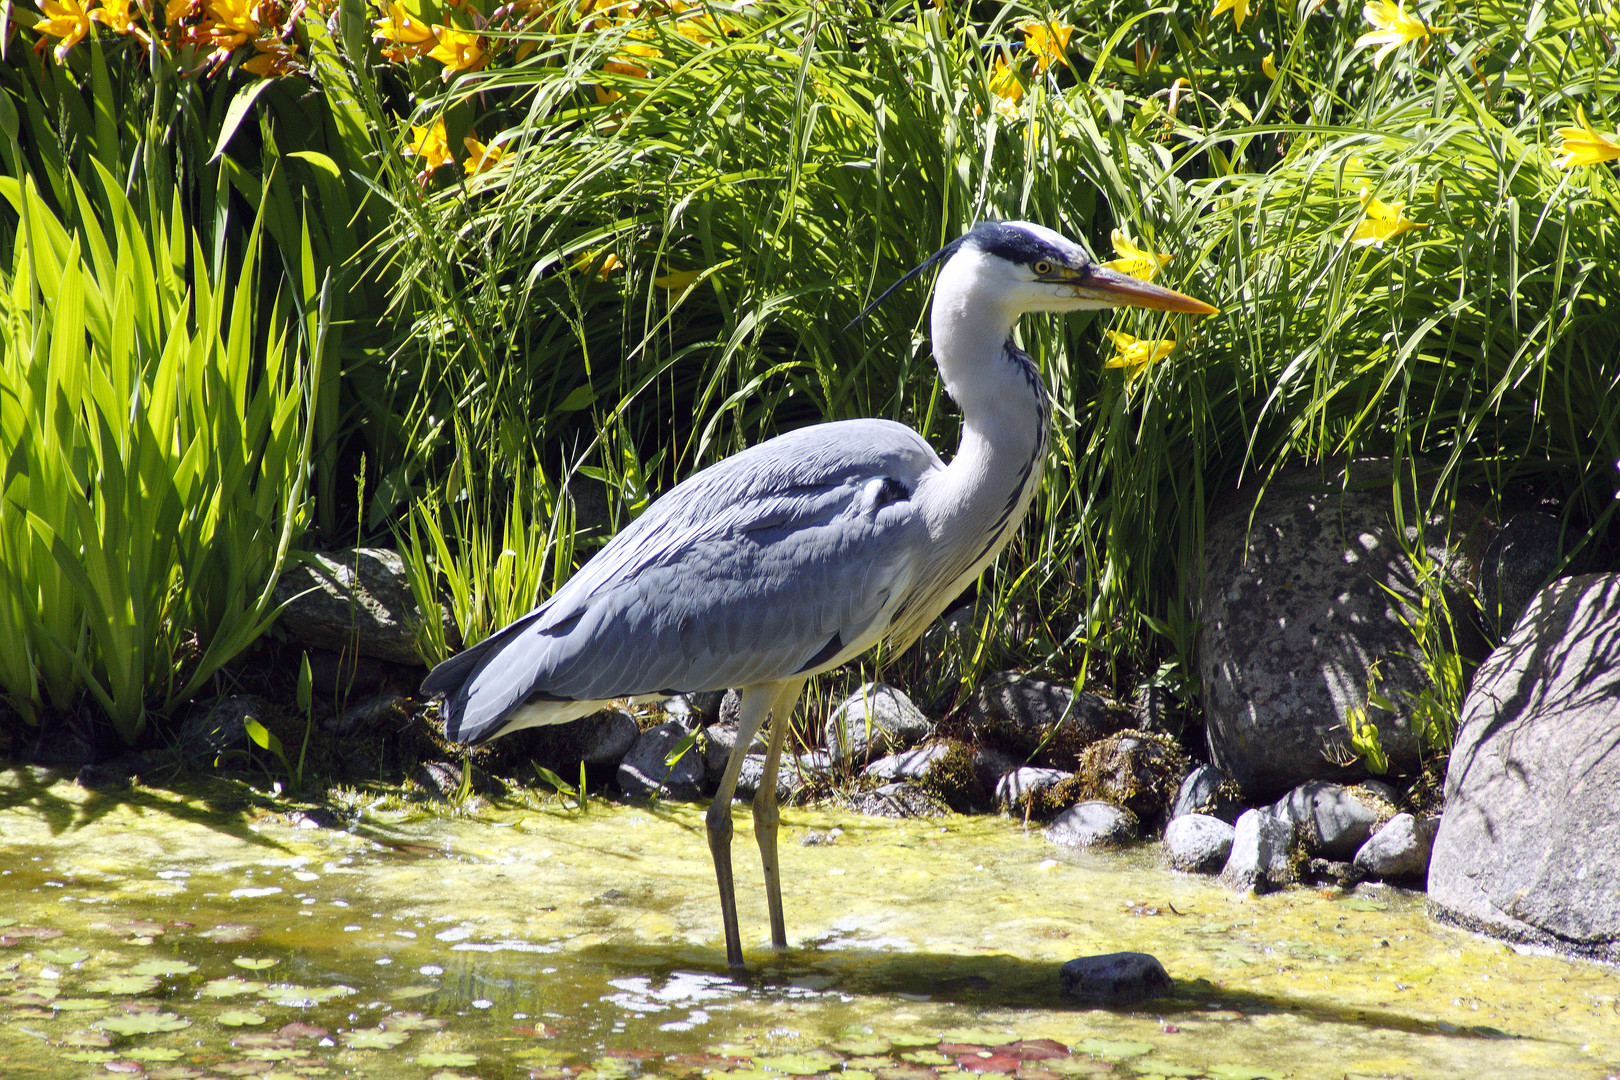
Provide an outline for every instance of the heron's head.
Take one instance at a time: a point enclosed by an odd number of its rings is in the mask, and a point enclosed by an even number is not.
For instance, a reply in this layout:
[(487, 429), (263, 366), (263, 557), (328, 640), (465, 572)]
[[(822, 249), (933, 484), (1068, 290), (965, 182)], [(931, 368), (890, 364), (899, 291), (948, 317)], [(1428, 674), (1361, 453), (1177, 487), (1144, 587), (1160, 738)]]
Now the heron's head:
[(980, 300), (1018, 313), (1038, 311), (1065, 312), (1127, 306), (1196, 314), (1212, 314), (1218, 309), (1183, 294), (1098, 265), (1081, 245), (1044, 226), (1022, 221), (989, 221), (978, 224), (961, 238), (948, 256), (947, 272)]
[(1129, 306), (1195, 314), (1215, 314), (1216, 308), (1183, 294), (1098, 265), (1081, 245), (1046, 227), (1023, 221), (984, 221), (950, 243), (894, 283), (849, 325), (859, 321), (905, 282), (943, 260), (944, 264), (935, 301), (980, 310), (995, 309), (997, 321), (1015, 321), (1017, 316), (1030, 311), (1065, 312)]

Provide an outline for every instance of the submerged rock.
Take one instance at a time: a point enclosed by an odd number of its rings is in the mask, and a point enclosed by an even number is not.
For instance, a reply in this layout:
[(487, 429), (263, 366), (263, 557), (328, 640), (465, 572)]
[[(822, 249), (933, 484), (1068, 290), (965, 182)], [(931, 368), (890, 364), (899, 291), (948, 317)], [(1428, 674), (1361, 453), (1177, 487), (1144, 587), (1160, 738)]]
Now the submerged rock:
[(1137, 952), (1121, 952), (1109, 954), (1077, 958), (1065, 963), (1059, 971), (1060, 992), (1064, 997), (1095, 1006), (1124, 1006), (1167, 995), (1172, 992), (1173, 983), (1161, 962), (1151, 955)]
[[(1462, 553), (1442, 541), (1465, 542), (1479, 512), (1461, 505), (1451, 520), (1408, 508), (1404, 535), (1391, 520), (1390, 462), (1359, 461), (1329, 474), (1316, 467), (1289, 467), (1270, 481), (1259, 508), (1245, 491), (1211, 512), (1206, 534), (1198, 653), (1211, 758), (1253, 798), (1270, 799), (1307, 780), (1354, 780), (1367, 772), (1349, 746), (1346, 720), (1352, 710), (1365, 709), (1376, 658), (1378, 692), (1392, 702), (1404, 702), (1429, 686), (1418, 644), (1402, 616), (1401, 604), (1418, 598), (1417, 572), (1404, 549), (1420, 541), (1414, 522), (1423, 521), (1427, 557), (1447, 571), (1446, 595), (1458, 597), (1454, 622), (1465, 634), (1462, 651), (1474, 656), (1483, 644), (1466, 637), (1471, 603), (1462, 602), (1472, 567)], [(1397, 773), (1417, 769), (1420, 749), (1406, 718), (1374, 707), (1366, 710)]]
[(668, 756), (689, 733), (682, 723), (671, 720), (641, 733), (620, 764), (617, 773), (617, 783), (623, 793), (632, 798), (658, 797), (686, 801), (698, 800), (703, 796), (705, 775), (704, 755), (693, 745), (671, 765), (667, 761)]
[(949, 807), (938, 797), (917, 784), (898, 782), (883, 785), (873, 789), (854, 793), (848, 800), (849, 807), (858, 813), (874, 816), (896, 818), (937, 817), (949, 813)]
[(1427, 877), (1437, 822), (1432, 819), (1419, 819), (1408, 813), (1401, 813), (1394, 816), (1366, 841), (1354, 855), (1354, 867), (1362, 873), (1391, 881), (1406, 879), (1422, 881)]
[(1137, 819), (1129, 811), (1105, 802), (1089, 801), (1077, 804), (1057, 817), (1045, 831), (1044, 835), (1050, 842), (1071, 847), (1116, 846), (1134, 839), (1137, 833)]
[(1172, 819), (1165, 829), (1163, 844), (1167, 864), (1174, 870), (1210, 874), (1219, 872), (1228, 861), (1235, 835), (1234, 826), (1214, 817), (1201, 814), (1187, 814)]
[(834, 760), (844, 763), (864, 764), (874, 757), (908, 749), (932, 734), (933, 726), (928, 719), (903, 692), (887, 684), (872, 682), (861, 687), (829, 716), (824, 726), (824, 745)]
[(1291, 884), (1296, 877), (1291, 863), (1292, 849), (1295, 831), (1292, 822), (1281, 820), (1268, 811), (1251, 809), (1242, 814), (1236, 823), (1230, 854), (1220, 876), (1222, 884), (1237, 891), (1262, 893)]
[(1447, 774), (1445, 810), (1439, 824), (1428, 877), (1430, 902), (1441, 918), (1495, 935), (1620, 962), (1620, 723), (1620, 574), (1595, 574), (1558, 580), (1541, 591), (1520, 618), (1511, 636), (1479, 667), (1463, 708)]

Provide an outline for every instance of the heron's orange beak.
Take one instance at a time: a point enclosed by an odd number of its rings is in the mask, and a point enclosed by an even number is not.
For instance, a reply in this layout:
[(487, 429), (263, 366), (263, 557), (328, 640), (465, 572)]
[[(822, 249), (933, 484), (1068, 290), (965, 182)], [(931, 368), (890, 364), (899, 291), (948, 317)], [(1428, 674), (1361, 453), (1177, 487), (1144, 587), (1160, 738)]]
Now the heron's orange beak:
[(1073, 286), (1078, 297), (1107, 304), (1201, 315), (1217, 314), (1219, 309), (1181, 293), (1099, 265), (1092, 265), (1083, 271), (1071, 272), (1064, 282)]

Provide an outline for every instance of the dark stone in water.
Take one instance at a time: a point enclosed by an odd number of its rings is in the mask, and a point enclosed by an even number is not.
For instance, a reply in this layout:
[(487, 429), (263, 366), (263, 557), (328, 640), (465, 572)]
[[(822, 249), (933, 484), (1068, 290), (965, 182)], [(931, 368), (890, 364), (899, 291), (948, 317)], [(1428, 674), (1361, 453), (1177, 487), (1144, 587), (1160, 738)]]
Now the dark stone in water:
[(1121, 952), (1109, 954), (1076, 958), (1064, 964), (1059, 973), (1060, 991), (1065, 997), (1088, 1004), (1104, 1006), (1123, 1006), (1170, 994), (1173, 984), (1163, 965), (1152, 955), (1135, 952)]

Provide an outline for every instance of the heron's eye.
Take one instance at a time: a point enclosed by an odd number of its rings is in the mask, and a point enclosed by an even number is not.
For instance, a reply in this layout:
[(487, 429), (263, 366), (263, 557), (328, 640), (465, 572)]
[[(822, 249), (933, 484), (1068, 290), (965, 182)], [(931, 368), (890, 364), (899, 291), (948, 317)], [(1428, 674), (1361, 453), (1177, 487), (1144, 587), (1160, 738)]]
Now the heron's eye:
[(1036, 276), (1044, 277), (1052, 273), (1053, 267), (1051, 262), (1044, 260), (1039, 260), (1032, 264), (1032, 269)]

